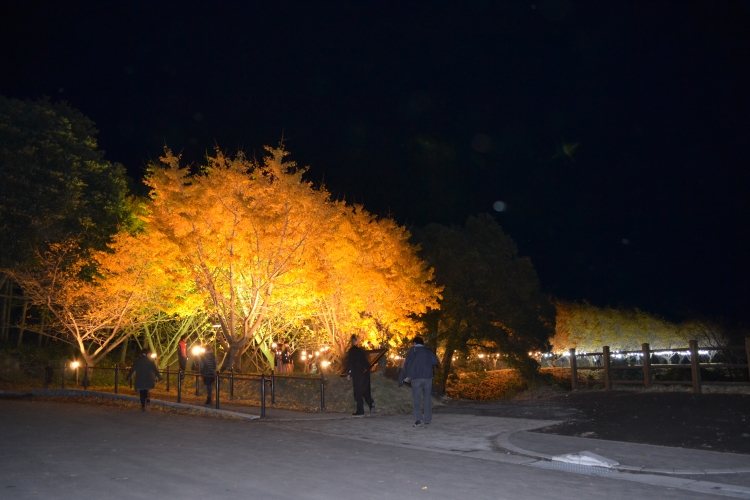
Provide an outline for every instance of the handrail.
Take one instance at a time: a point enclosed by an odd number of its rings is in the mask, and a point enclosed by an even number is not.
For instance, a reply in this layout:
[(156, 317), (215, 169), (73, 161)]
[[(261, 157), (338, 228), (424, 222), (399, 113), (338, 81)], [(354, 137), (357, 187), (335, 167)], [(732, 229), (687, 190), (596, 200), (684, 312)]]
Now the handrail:
[[(313, 375), (276, 375), (273, 370), (269, 374), (263, 373), (250, 373), (238, 375), (231, 369), (225, 372), (216, 371), (215, 380), (215, 408), (220, 410), (221, 392), (221, 379), (229, 379), (229, 400), (234, 399), (234, 382), (244, 382), (260, 381), (261, 411), (261, 418), (265, 418), (265, 407), (266, 385), (270, 385), (271, 393), (271, 403), (275, 404), (276, 379), (299, 380), (314, 382), (318, 385), (320, 393), (320, 410), (325, 412), (325, 374)], [(113, 391), (116, 395), (119, 391), (120, 376), (121, 370), (130, 370), (132, 366), (121, 367), (117, 364), (113, 367), (89, 367), (85, 365), (81, 366), (84, 371), (83, 387), (86, 391), (90, 385), (89, 372), (93, 378), (94, 371), (114, 371), (114, 384)], [(166, 382), (166, 390), (170, 393), (170, 376), (177, 376), (177, 402), (182, 403), (183, 378), (190, 373), (179, 369), (175, 371), (167, 367), (161, 372)], [(65, 390), (65, 385), (68, 374), (66, 367), (67, 362), (61, 365), (61, 388)], [(48, 365), (45, 371), (45, 388), (52, 382), (52, 368)], [(191, 372), (196, 378), (196, 396), (200, 395), (199, 372)], [(76, 380), (76, 388), (79, 383), (79, 367), (74, 369)], [(132, 389), (132, 377), (129, 385)]]
[[(632, 351), (610, 352), (609, 346), (603, 346), (602, 352), (590, 353), (577, 353), (573, 347), (564, 356), (568, 357), (570, 364), (571, 383), (572, 389), (576, 390), (579, 383), (589, 383), (578, 379), (578, 370), (603, 371), (605, 389), (610, 391), (612, 384), (642, 384), (647, 388), (656, 383), (661, 384), (691, 384), (695, 393), (700, 393), (702, 384), (701, 377), (701, 368), (746, 368), (750, 376), (750, 338), (745, 338), (745, 347), (739, 346), (705, 347), (699, 348), (697, 340), (689, 340), (689, 348), (676, 348), (652, 350), (648, 343), (642, 343), (642, 351)], [(700, 358), (706, 352), (725, 351), (745, 350), (748, 363), (701, 363)], [(652, 380), (653, 369), (690, 369), (692, 381), (662, 381)], [(633, 370), (638, 369), (643, 370), (643, 380), (613, 380), (612, 375), (613, 371)], [(652, 356), (674, 355), (687, 352), (690, 363), (666, 363), (652, 362)], [(634, 355), (641, 358), (641, 363), (632, 365), (618, 365), (613, 363), (613, 356), (616, 360), (629, 355)], [(602, 357), (597, 362), (598, 366), (578, 366), (578, 359), (585, 357)], [(750, 385), (750, 382), (732, 382), (731, 385)], [(730, 382), (715, 381), (710, 384), (730, 384)]]

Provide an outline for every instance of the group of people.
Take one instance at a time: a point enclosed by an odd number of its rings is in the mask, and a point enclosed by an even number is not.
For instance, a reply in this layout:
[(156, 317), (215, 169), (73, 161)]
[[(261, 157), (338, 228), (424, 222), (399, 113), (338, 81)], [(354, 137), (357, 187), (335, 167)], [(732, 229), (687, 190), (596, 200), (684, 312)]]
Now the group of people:
[[(135, 374), (134, 388), (139, 393), (142, 411), (146, 410), (147, 405), (150, 401), (148, 394), (155, 386), (155, 382), (161, 382), (161, 375), (155, 361), (149, 355), (149, 349), (143, 348), (140, 356), (136, 359), (127, 377), (128, 382), (132, 381)], [(211, 350), (207, 350), (196, 357), (193, 362), (193, 370), (200, 374), (206, 389), (207, 399), (204, 404), (208, 405), (212, 404), (212, 395), (215, 382), (217, 364), (215, 356)], [(186, 342), (188, 337), (182, 336), (179, 342), (177, 351), (180, 370), (180, 377), (184, 379), (184, 373), (187, 367), (188, 355)]]
[[(431, 397), (434, 368), (440, 363), (435, 353), (426, 347), (422, 338), (418, 336), (412, 340), (412, 346), (406, 354), (403, 366), (399, 373), (398, 385), (411, 384), (415, 423), (413, 427), (422, 427), (430, 424), (432, 419), (432, 406)], [(351, 346), (346, 355), (347, 380), (352, 381), (356, 409), (353, 415), (364, 416), (364, 403), (368, 405), (370, 413), (375, 412), (375, 403), (372, 397), (370, 381), (371, 365), (366, 353), (359, 345), (359, 338), (353, 334), (350, 340)], [(130, 382), (135, 374), (134, 386), (140, 396), (141, 408), (144, 412), (149, 401), (148, 392), (154, 388), (157, 381), (161, 382), (161, 375), (155, 362), (149, 355), (149, 350), (144, 348), (140, 356), (134, 363), (127, 377)], [(211, 404), (217, 365), (215, 355), (211, 350), (207, 350), (193, 361), (193, 369), (202, 376), (207, 396), (206, 405)], [(188, 357), (186, 338), (184, 335), (178, 344), (177, 354), (182, 377), (187, 367)], [(292, 357), (288, 356), (289, 363), (284, 363), (284, 347), (289, 352), (288, 345), (285, 341), (281, 351), (281, 367), (290, 363)]]
[(284, 340), (279, 349), (275, 351), (275, 364), (277, 373), (292, 373), (294, 369), (292, 356), (292, 352), (287, 340)]
[[(404, 363), (399, 373), (398, 385), (411, 384), (412, 398), (415, 422), (413, 427), (422, 427), (430, 424), (432, 419), (432, 402), (431, 398), (434, 367), (440, 364), (435, 353), (426, 347), (422, 338), (417, 336), (412, 339), (412, 346), (406, 354)], [(375, 404), (371, 394), (370, 377), (371, 367), (365, 351), (359, 346), (359, 338), (355, 335), (351, 336), (351, 346), (347, 353), (346, 362), (347, 378), (352, 381), (354, 398), (356, 403), (356, 410), (352, 415), (359, 416), (364, 415), (364, 402), (368, 405), (370, 412), (374, 412)]]

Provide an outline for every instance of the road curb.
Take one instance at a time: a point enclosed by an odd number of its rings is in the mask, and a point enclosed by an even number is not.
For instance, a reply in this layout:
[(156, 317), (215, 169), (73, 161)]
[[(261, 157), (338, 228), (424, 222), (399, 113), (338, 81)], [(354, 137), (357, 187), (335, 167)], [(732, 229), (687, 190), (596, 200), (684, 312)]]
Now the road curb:
[[(64, 397), (92, 397), (140, 403), (140, 397), (102, 392), (73, 389), (35, 389), (33, 390), (24, 392), (20, 391), (0, 391), (0, 397)], [(189, 410), (212, 415), (219, 415), (248, 420), (260, 420), (259, 416), (224, 410), (218, 410), (214, 408), (196, 406), (159, 400), (155, 399), (151, 399), (150, 405), (168, 407), (178, 409)]]
[[(713, 475), (746, 473), (750, 473), (750, 468), (724, 469), (679, 469), (666, 467), (662, 468), (643, 467), (624, 465), (612, 466), (610, 470), (616, 470), (622, 472), (630, 472), (669, 475)], [(528, 457), (551, 461), (553, 456), (521, 448), (511, 443), (509, 438), (515, 433), (524, 431), (511, 431), (499, 434), (495, 439), (497, 446), (513, 453)]]

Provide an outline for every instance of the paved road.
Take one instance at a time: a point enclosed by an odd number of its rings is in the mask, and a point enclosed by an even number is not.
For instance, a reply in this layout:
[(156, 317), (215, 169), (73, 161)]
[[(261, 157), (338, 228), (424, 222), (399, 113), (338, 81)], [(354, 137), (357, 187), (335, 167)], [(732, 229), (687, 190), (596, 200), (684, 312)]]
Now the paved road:
[[(451, 450), (457, 424), (446, 415), (442, 424), (437, 416), (432, 429), (411, 429), (408, 416), (319, 422), (319, 429), (311, 422), (238, 421), (161, 412), (141, 412), (130, 408), (27, 400), (0, 400), (0, 427), (3, 439), (0, 448), (0, 498), (93, 499), (181, 498), (186, 499), (410, 499), (556, 499), (565, 498), (614, 500), (653, 497), (684, 500), (706, 498), (706, 493), (537, 468), (472, 457), (467, 453), (499, 453), (477, 437), (491, 431), (493, 417), (470, 416), (468, 429), (478, 428), (463, 449)], [(420, 441), (435, 442), (435, 437), (422, 439), (420, 433), (443, 432), (437, 427), (446, 426), (447, 449), (420, 447)], [(509, 426), (514, 421), (507, 419), (498, 425)]]

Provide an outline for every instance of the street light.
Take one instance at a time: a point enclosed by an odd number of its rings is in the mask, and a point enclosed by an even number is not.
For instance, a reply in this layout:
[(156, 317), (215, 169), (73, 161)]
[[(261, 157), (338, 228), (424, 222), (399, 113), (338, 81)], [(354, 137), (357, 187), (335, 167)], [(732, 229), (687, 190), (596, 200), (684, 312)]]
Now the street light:
[(78, 387), (79, 379), (79, 373), (78, 369), (80, 365), (81, 364), (77, 361), (73, 361), (71, 364), (71, 366), (74, 370), (75, 368), (76, 380), (76, 387)]

